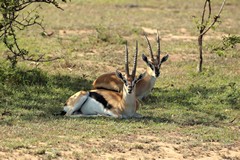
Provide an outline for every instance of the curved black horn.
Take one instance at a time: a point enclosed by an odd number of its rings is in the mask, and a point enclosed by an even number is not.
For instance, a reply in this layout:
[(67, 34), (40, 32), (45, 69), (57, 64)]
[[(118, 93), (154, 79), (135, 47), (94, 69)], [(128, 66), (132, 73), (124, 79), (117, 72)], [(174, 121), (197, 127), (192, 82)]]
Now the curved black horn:
[(152, 48), (150, 43), (145, 33), (145, 38), (147, 42), (149, 51), (151, 58), (152, 59), (154, 59)]
[(134, 63), (133, 67), (132, 76), (135, 77), (136, 73), (137, 62), (138, 50), (138, 41), (136, 41), (136, 51), (134, 57)]
[(129, 71), (128, 58), (128, 46), (126, 42), (125, 49), (125, 72), (128, 77), (129, 75)]

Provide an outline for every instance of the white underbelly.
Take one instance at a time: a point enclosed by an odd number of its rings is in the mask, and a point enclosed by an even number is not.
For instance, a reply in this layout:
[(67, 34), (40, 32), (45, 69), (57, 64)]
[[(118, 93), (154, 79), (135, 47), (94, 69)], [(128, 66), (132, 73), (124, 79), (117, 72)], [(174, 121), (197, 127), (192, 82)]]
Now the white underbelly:
[(104, 108), (103, 104), (102, 104), (94, 99), (90, 97), (89, 96), (87, 100), (81, 108), (81, 113), (85, 115), (96, 115), (111, 116), (116, 117), (116, 115), (110, 110), (106, 108)]

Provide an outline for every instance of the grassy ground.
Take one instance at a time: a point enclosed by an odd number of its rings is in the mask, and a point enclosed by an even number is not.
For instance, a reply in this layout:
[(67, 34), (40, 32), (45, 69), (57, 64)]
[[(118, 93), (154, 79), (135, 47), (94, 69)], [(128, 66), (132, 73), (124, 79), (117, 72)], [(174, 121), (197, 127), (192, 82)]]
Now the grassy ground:
[[(65, 159), (174, 159), (240, 159), (240, 94), (239, 45), (226, 51), (224, 56), (220, 57), (210, 51), (212, 47), (221, 44), (221, 36), (231, 34), (239, 34), (240, 16), (240, 4), (238, 0), (229, 0), (226, 5), (222, 14), (222, 22), (215, 30), (211, 30), (205, 37), (204, 52), (204, 73), (196, 74), (198, 60), (197, 43), (196, 39), (197, 33), (193, 17), (201, 14), (202, 1), (198, 0), (194, 1), (189, 0), (181, 1), (175, 0), (169, 1), (165, 0), (160, 2), (156, 0), (145, 1), (135, 0), (130, 1), (120, 0), (111, 1), (107, 0), (88, 1), (72, 0), (72, 3), (62, 4), (64, 11), (58, 10), (50, 6), (43, 6), (44, 11), (39, 12), (45, 18), (46, 33), (54, 33), (50, 36), (42, 36), (40, 29), (36, 27), (20, 33), (20, 43), (34, 54), (45, 53), (50, 57), (61, 56), (61, 60), (41, 64), (20, 62), (17, 70), (13, 71), (7, 67), (7, 63), (1, 58), (0, 81), (0, 159)], [(163, 54), (169, 53), (170, 59), (162, 65), (161, 74), (151, 95), (143, 101), (139, 113), (143, 114), (145, 118), (124, 120), (104, 118), (84, 118), (74, 119), (53, 115), (60, 112), (67, 98), (79, 90), (89, 90), (94, 79), (105, 72), (114, 71), (118, 68), (123, 69), (124, 43), (128, 40), (130, 53), (133, 53), (135, 41), (139, 41), (139, 54), (148, 51), (143, 35), (144, 31), (148, 34), (150, 41), (154, 44), (155, 33), (158, 28), (162, 39), (161, 43)], [(214, 0), (213, 5), (213, 12), (217, 13), (222, 1)], [(145, 66), (139, 57), (138, 73), (144, 71)], [(1, 43), (0, 48), (2, 58), (5, 53), (5, 48)]]

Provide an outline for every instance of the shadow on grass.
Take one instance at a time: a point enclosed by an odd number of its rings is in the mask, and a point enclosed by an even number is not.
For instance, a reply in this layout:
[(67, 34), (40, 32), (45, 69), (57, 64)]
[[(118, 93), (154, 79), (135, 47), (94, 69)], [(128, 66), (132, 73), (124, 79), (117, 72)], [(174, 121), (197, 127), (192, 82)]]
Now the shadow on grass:
[(238, 104), (240, 92), (240, 88), (235, 87), (235, 84), (230, 83), (228, 84), (211, 87), (207, 87), (203, 85), (191, 85), (187, 88), (178, 89), (174, 88), (166, 89), (154, 88), (152, 94), (147, 97), (148, 98), (143, 100), (144, 103), (150, 105), (152, 109), (161, 106), (163, 107), (167, 105), (165, 104), (172, 105), (177, 105), (182, 108), (186, 108), (190, 110), (197, 110), (199, 109), (199, 105), (221, 105), (223, 104), (233, 109), (240, 109), (236, 107)]
[(72, 77), (65, 75), (59, 75), (55, 76), (57, 75), (51, 77), (52, 80), (51, 81), (52, 85), (56, 88), (68, 89), (72, 91), (76, 92), (80, 90), (90, 90), (92, 86), (92, 82), (81, 77)]
[[(147, 118), (156, 122), (167, 122), (174, 123), (182, 125), (204, 125), (208, 126), (211, 125), (215, 126), (225, 120), (230, 121), (234, 118), (234, 112), (225, 112), (231, 110), (236, 110), (238, 113), (238, 107), (240, 103), (240, 92), (239, 88), (234, 85), (231, 83), (227, 84), (217, 86), (217, 85), (208, 87), (203, 85), (190, 85), (189, 87), (182, 89), (171, 88), (167, 89), (163, 89), (155, 88), (151, 95), (146, 99), (142, 102), (146, 105), (145, 109), (151, 114), (159, 116), (153, 119), (149, 117)], [(156, 111), (161, 112), (156, 114)]]
[(91, 83), (93, 83), (88, 80), (80, 77), (73, 77), (65, 75), (50, 75), (42, 71), (37, 69), (31, 70), (27, 70), (15, 69), (17, 70), (4, 71), (0, 76), (0, 88), (1, 86), (0, 95), (0, 118), (4, 120), (5, 119), (18, 118), (26, 120), (31, 120), (35, 118), (43, 117), (51, 117), (55, 113), (61, 111), (63, 107), (65, 102), (71, 95), (80, 90), (89, 90), (91, 87)]
[[(99, 117), (93, 116), (95, 117), (74, 117), (76, 118), (70, 117), (64, 117), (66, 119), (77, 119), (81, 121), (82, 120), (88, 120), (91, 124), (91, 122), (96, 123), (96, 121), (102, 121), (102, 122), (107, 124), (109, 122), (116, 122), (121, 124), (136, 123), (145, 125), (158, 124), (162, 123), (165, 124), (175, 124), (181, 126), (192, 126), (196, 125), (213, 126), (218, 127), (222, 125), (218, 120), (210, 121), (202, 121), (198, 119), (196, 120), (190, 119), (192, 120), (187, 119), (181, 120), (172, 118), (157, 116), (145, 116), (141, 118), (134, 118), (122, 119), (107, 117)], [(63, 117), (61, 116), (57, 116), (53, 119), (62, 119)]]
[[(0, 115), (3, 120), (16, 117), (23, 120), (30, 120), (41, 118), (46, 119), (53, 118), (57, 119), (62, 117), (56, 116), (52, 116), (56, 113), (60, 113), (63, 107), (65, 102), (71, 95), (80, 90), (87, 90), (91, 89), (91, 82), (90, 81), (80, 77), (73, 77), (65, 75), (49, 75), (39, 70), (27, 71), (18, 70), (15, 74), (9, 73), (0, 76), (0, 87), (2, 88), (0, 92), (0, 98), (1, 102), (0, 107)], [(139, 119), (130, 119), (134, 122), (150, 123), (148, 122), (161, 123), (174, 123), (182, 125), (214, 125), (229, 118), (225, 113), (225, 109), (231, 109), (231, 107), (237, 105), (239, 100), (239, 88), (232, 84), (227, 84), (221, 86), (209, 87), (197, 85), (191, 85), (187, 88), (181, 89), (172, 88), (164, 89), (155, 88), (152, 94), (144, 100), (145, 107), (142, 108), (146, 117)], [(153, 112), (159, 112), (159, 107), (162, 111), (156, 114)]]

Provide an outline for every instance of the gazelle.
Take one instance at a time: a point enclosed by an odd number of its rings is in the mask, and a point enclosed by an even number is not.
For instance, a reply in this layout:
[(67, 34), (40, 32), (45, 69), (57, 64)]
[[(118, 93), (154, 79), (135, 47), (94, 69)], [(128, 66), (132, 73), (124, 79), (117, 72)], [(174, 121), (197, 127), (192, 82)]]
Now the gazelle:
[[(161, 53), (160, 46), (160, 40), (158, 32), (157, 34), (157, 53), (156, 58), (154, 57), (152, 48), (150, 43), (149, 40), (145, 34), (145, 38), (148, 45), (148, 49), (151, 57), (150, 61), (144, 54), (142, 54), (142, 58), (145, 63), (147, 64), (147, 68), (144, 74), (145, 74), (144, 78), (136, 84), (136, 94), (137, 98), (141, 100), (142, 99), (148, 96), (152, 90), (155, 84), (156, 80), (160, 75), (160, 70), (162, 63), (163, 63), (168, 60), (168, 55), (165, 55), (161, 60), (160, 57)], [(123, 84), (121, 80), (112, 72), (113, 73), (107, 73), (100, 76), (93, 82), (93, 88), (96, 89), (100, 88), (105, 89), (117, 91), (121, 91)]]
[(87, 92), (85, 91), (80, 91), (75, 94), (68, 99), (64, 108), (64, 110), (66, 113), (65, 115), (74, 117), (81, 116), (94, 116), (98, 115), (114, 117), (120, 118), (141, 117), (141, 115), (136, 112), (138, 108), (138, 103), (135, 92), (136, 88), (136, 84), (142, 79), (144, 75), (140, 74), (136, 79), (137, 56), (138, 52), (138, 45), (136, 41), (136, 50), (134, 58), (134, 63), (132, 72), (131, 76), (129, 73), (128, 56), (128, 47), (126, 43), (125, 64), (125, 76), (120, 72), (116, 69), (116, 77), (122, 82), (123, 86), (120, 92), (113, 91), (102, 89), (91, 90)]

